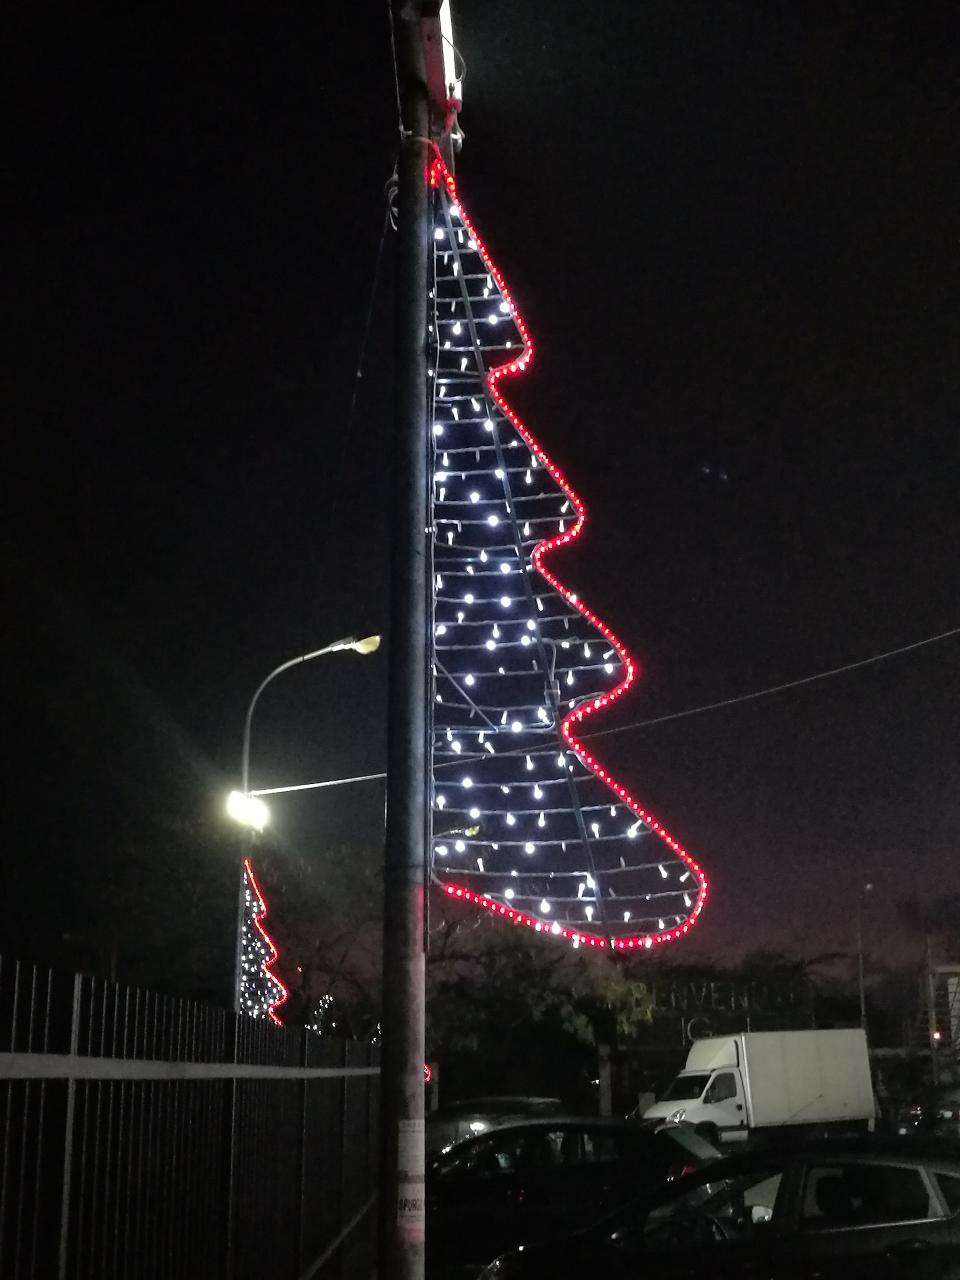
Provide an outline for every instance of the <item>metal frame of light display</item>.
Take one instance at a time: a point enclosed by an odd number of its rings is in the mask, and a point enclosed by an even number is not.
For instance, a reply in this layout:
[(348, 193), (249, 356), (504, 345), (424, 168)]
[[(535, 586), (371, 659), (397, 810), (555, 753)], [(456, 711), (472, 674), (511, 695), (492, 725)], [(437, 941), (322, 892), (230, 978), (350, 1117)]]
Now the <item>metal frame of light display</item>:
[(636, 677), (636, 664), (618, 638), (553, 572), (551, 553), (579, 536), (586, 517), (583, 502), (503, 397), (502, 382), (530, 366), (534, 347), (512, 297), (459, 201), (453, 176), (438, 157), (430, 166), (434, 205), (432, 306), (433, 596), (433, 877), (446, 894), (578, 947), (645, 949), (687, 935), (703, 908), (708, 884), (699, 864), (593, 755), (579, 736), (586, 721), (625, 693)]

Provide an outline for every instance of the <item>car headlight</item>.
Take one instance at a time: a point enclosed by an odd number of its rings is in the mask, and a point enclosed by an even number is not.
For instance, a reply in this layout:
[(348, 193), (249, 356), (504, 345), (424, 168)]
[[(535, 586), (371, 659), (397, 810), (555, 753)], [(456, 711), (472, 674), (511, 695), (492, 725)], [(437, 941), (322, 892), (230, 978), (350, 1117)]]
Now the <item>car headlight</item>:
[(669, 1115), (668, 1119), (668, 1123), (680, 1123), (684, 1121), (686, 1112), (682, 1107)]

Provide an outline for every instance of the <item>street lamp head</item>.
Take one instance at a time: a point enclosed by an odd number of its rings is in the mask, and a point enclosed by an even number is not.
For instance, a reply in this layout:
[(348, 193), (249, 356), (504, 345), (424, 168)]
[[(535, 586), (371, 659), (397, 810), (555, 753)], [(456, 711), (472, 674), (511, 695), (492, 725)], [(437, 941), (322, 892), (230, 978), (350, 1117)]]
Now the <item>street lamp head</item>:
[(365, 655), (375, 652), (380, 647), (381, 641), (381, 635), (371, 635), (352, 642), (349, 647), (360, 654)]
[(228, 796), (226, 807), (228, 815), (236, 821), (258, 832), (263, 831), (269, 822), (269, 807), (259, 798), (234, 789)]

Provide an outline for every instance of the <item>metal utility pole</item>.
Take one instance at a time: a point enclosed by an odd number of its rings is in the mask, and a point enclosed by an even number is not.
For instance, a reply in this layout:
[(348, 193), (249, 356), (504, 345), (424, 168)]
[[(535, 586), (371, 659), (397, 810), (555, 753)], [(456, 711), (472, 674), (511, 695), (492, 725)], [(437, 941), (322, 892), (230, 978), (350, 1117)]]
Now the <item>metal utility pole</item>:
[(940, 1062), (939, 1058), (940, 1032), (937, 1022), (936, 995), (936, 971), (933, 963), (932, 950), (932, 936), (929, 929), (926, 934), (925, 961), (925, 976), (928, 1031), (931, 1065), (931, 1080), (934, 1087), (938, 1087), (940, 1082)]
[(450, 79), (453, 44), (448, 0), (390, 0), (401, 115), (401, 143), (398, 167), (392, 542), (389, 653), (387, 800), (384, 899), (379, 1280), (423, 1280), (425, 1261), (424, 1104), (425, 1000), (425, 941), (424, 922), (429, 824), (428, 791), (429, 740), (428, 673), (431, 615), (430, 546), (428, 327), (430, 226), (429, 165), (433, 140), (444, 146), (450, 127), (454, 81)]
[(863, 1030), (867, 1031), (867, 1021), (864, 954), (862, 913), (865, 896), (873, 890), (873, 883), (866, 883), (862, 887), (858, 898), (856, 919), (857, 935), (858, 986), (860, 1013), (860, 1025)]

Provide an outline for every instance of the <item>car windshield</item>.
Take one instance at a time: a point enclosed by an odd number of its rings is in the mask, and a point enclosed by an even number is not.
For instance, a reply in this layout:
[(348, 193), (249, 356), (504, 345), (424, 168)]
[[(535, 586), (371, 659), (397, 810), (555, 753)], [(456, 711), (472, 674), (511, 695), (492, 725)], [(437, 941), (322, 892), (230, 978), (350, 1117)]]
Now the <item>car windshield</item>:
[(759, 1238), (770, 1229), (782, 1181), (782, 1169), (772, 1167), (753, 1170), (730, 1177), (696, 1185), (670, 1201), (660, 1204), (635, 1225), (629, 1235), (643, 1238), (645, 1247), (656, 1250), (695, 1247), (720, 1240)]
[(709, 1078), (708, 1074), (687, 1074), (676, 1077), (658, 1101), (674, 1101), (699, 1099), (707, 1085)]

